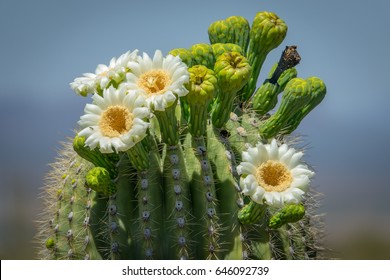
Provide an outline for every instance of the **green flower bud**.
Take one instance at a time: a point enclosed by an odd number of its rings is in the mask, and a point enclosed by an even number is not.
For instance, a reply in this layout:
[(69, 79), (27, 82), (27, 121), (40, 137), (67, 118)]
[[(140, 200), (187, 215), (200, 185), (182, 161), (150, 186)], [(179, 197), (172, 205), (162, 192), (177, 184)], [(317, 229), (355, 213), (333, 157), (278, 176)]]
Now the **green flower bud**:
[(273, 137), (277, 135), (282, 129), (289, 120), (305, 105), (309, 102), (310, 98), (310, 83), (305, 80), (301, 78), (295, 78), (290, 80), (286, 86), (282, 98), (281, 103), (278, 109), (273, 116), (263, 123), (260, 129), (261, 136), (268, 139)]
[(215, 59), (216, 59), (221, 55), (226, 52), (237, 52), (241, 54), (243, 54), (243, 51), (241, 47), (235, 44), (229, 43), (216, 43), (211, 45), (212, 47)]
[(272, 68), (267, 79), (262, 86), (258, 88), (253, 97), (252, 104), (253, 102), (253, 109), (260, 114), (263, 115), (270, 111), (276, 106), (278, 99), (278, 94), (282, 92), (289, 81), (297, 76), (297, 70), (294, 68), (290, 68), (284, 71), (279, 77), (275, 84), (270, 82), (270, 80), (273, 76), (279, 64), (275, 64)]
[(214, 67), (215, 61), (213, 50), (210, 44), (201, 43), (200, 44), (196, 44), (192, 46), (189, 50), (192, 56), (192, 65), (190, 66), (197, 65), (203, 65), (211, 69)]
[(219, 80), (220, 88), (223, 93), (229, 92), (234, 93), (238, 92), (248, 81), (250, 77), (251, 71), (251, 67), (247, 60), (244, 56), (237, 52), (229, 52), (223, 54), (218, 57), (214, 67), (214, 70)]
[(228, 121), (231, 112), (233, 108), (234, 101), (238, 92), (248, 81), (252, 70), (246, 58), (237, 52), (228, 52), (219, 56), (215, 64), (214, 71), (218, 77), (219, 90), (212, 114), (212, 122), (215, 127), (220, 128)]
[(301, 204), (297, 205), (293, 204), (292, 205), (288, 205), (281, 209), (280, 211), (276, 213), (270, 218), (268, 226), (273, 229), (275, 229), (279, 228), (285, 224), (288, 223), (292, 223), (297, 222), (303, 218), (305, 214), (305, 207)]
[(307, 79), (307, 81), (310, 85), (310, 100), (305, 106), (292, 116), (283, 129), (286, 133), (290, 133), (294, 131), (299, 125), (305, 116), (319, 104), (320, 104), (326, 94), (326, 87), (323, 81), (317, 77), (312, 77)]
[(76, 135), (73, 141), (73, 148), (76, 153), (83, 158), (98, 167), (102, 167), (108, 170), (111, 174), (111, 178), (115, 178), (117, 175), (117, 171), (116, 164), (119, 160), (119, 155), (115, 153), (105, 154), (101, 153), (98, 149), (90, 150), (88, 146), (85, 145), (85, 140), (86, 140), (84, 136), (80, 137)]
[(265, 204), (259, 204), (252, 201), (250, 203), (245, 206), (239, 211), (238, 216), (238, 220), (243, 224), (253, 224), (259, 221), (264, 215), (266, 213), (267, 207)]
[(192, 65), (192, 55), (190, 51), (184, 48), (175, 48), (177, 49), (173, 49), (168, 53), (174, 56), (179, 56), (184, 63), (189, 67), (193, 66)]
[(211, 24), (208, 29), (209, 39), (212, 44), (219, 43), (231, 43), (239, 45), (245, 53), (249, 42), (249, 37), (250, 27), (248, 21), (244, 18), (240, 16), (232, 16), (224, 20), (217, 21)]
[(242, 97), (245, 101), (251, 96), (255, 89), (258, 77), (262, 66), (268, 53), (275, 48), (279, 46), (284, 39), (287, 33), (287, 25), (275, 14), (271, 12), (260, 12), (255, 16), (250, 33), (250, 41), (247, 55), (250, 64), (253, 68), (252, 76), (250, 81), (243, 91)]
[(109, 172), (104, 168), (100, 167), (95, 167), (88, 172), (86, 176), (86, 183), (88, 187), (97, 192), (100, 193), (104, 194), (106, 196), (110, 196), (116, 193), (117, 187), (116, 189), (116, 184), (111, 180)]
[(190, 115), (189, 126), (191, 134), (195, 136), (201, 136), (205, 135), (207, 124), (208, 110), (208, 106), (215, 96), (218, 89), (218, 80), (213, 71), (202, 65), (197, 65), (192, 67), (188, 69), (190, 76), (189, 83), (187, 84), (187, 88), (189, 92), (185, 98), (186, 101), (189, 106), (190, 110)]
[(202, 106), (206, 105), (207, 106), (210, 101), (215, 97), (218, 86), (217, 84), (218, 82), (216, 77), (214, 71), (202, 65), (196, 65), (188, 69), (190, 76), (189, 82), (187, 85), (187, 89), (190, 91), (186, 97), (189, 104), (201, 104)]
[(288, 27), (283, 20), (279, 18), (275, 13), (265, 11), (257, 13), (254, 19), (250, 33), (250, 38), (249, 55), (256, 54), (261, 54), (270, 52), (273, 49), (279, 46), (286, 36)]

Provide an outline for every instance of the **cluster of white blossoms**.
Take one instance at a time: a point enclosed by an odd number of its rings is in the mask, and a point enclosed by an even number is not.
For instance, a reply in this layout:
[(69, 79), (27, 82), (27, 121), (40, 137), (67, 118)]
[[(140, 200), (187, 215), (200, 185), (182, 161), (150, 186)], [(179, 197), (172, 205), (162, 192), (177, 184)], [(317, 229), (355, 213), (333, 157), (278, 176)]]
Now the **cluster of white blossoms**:
[(83, 77), (79, 77), (74, 80), (70, 85), (73, 90), (78, 94), (83, 96), (87, 96), (89, 94), (100, 93), (111, 85), (117, 85), (123, 81), (127, 72), (129, 71), (128, 64), (132, 61), (136, 61), (137, 59), (138, 50), (131, 52), (129, 51), (121, 55), (118, 59), (114, 57), (110, 61), (109, 65), (101, 64), (98, 65), (94, 73), (84, 73)]
[[(75, 92), (84, 96), (93, 92), (92, 104), (87, 104), (78, 124), (82, 127), (78, 135), (86, 138), (85, 144), (91, 149), (97, 148), (103, 153), (110, 153), (127, 151), (146, 136), (149, 125), (148, 118), (156, 111), (162, 111), (175, 104), (178, 98), (188, 94), (185, 84), (189, 82), (189, 73), (187, 67), (180, 58), (170, 55), (163, 57), (161, 51), (157, 50), (152, 60), (145, 52), (142, 57), (137, 55), (138, 50), (131, 52), (126, 52), (117, 59), (113, 58), (108, 66), (102, 65), (98, 66), (95, 74), (84, 74), (84, 77), (76, 78), (71, 85)], [(303, 153), (298, 152), (284, 144), (279, 146), (274, 138), (269, 144), (258, 143), (255, 147), (250, 148), (242, 153), (242, 161), (236, 169), (241, 176), (240, 183), (244, 195), (250, 196), (253, 201), (259, 204), (264, 204), (274, 207), (281, 207), (286, 204), (296, 204), (301, 202), (308, 188), (311, 178), (314, 174), (301, 160)]]
[(237, 168), (238, 173), (241, 175), (240, 184), (244, 195), (250, 196), (253, 201), (259, 204), (266, 204), (270, 206), (279, 208), (286, 204), (297, 204), (301, 202), (309, 187), (310, 179), (314, 174), (301, 160), (303, 153), (297, 152), (294, 148), (290, 148), (285, 144), (279, 146), (274, 138), (269, 144), (258, 143), (255, 147), (250, 148), (242, 153), (242, 161)]
[(157, 50), (152, 60), (145, 52), (142, 57), (137, 55), (138, 50), (131, 52), (126, 52), (117, 59), (113, 58), (108, 66), (102, 65), (98, 66), (95, 74), (89, 73), (80, 78), (76, 78), (70, 85), (75, 92), (84, 96), (92, 94), (93, 103), (85, 106), (85, 115), (81, 116), (79, 123), (81, 130), (78, 135), (86, 138), (86, 145), (91, 149), (99, 148), (102, 153), (108, 153), (126, 151), (131, 148), (145, 137), (149, 126), (148, 119), (153, 111), (163, 111), (174, 104), (179, 97), (185, 96), (188, 92), (185, 86), (189, 79), (189, 75), (187, 67), (180, 58), (170, 55), (163, 57), (161, 51)]

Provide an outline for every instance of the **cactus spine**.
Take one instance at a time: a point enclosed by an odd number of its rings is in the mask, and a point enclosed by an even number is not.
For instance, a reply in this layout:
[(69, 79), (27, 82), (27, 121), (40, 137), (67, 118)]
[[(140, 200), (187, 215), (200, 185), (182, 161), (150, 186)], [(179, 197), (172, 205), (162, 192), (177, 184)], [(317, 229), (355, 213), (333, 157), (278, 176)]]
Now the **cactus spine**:
[[(273, 13), (259, 12), (251, 26), (243, 17), (232, 17), (211, 24), (208, 30), (211, 44), (196, 44), (188, 49), (173, 49), (165, 59), (158, 50), (152, 58), (145, 54), (141, 57), (129, 52), (113, 60), (107, 73), (91, 74), (75, 80), (70, 86), (83, 97), (94, 92), (92, 104), (87, 105), (79, 123), (81, 127), (72, 144), (65, 144), (64, 150), (49, 175), (44, 192), (47, 209), (43, 215), (38, 241), (42, 244), (39, 257), (47, 259), (299, 259), (319, 257), (321, 252), (319, 221), (314, 209), (317, 204), (317, 196), (308, 187), (313, 172), (300, 160), (304, 153), (288, 146), (289, 136), (309, 112), (322, 101), (326, 92), (325, 84), (318, 78), (298, 79), (296, 67), (300, 59), (295, 46), (287, 47), (263, 84), (255, 91), (257, 79), (267, 54), (281, 43), (287, 32), (287, 25)], [(282, 101), (277, 111), (269, 117), (270, 112), (277, 104), (277, 96), (283, 92)]]

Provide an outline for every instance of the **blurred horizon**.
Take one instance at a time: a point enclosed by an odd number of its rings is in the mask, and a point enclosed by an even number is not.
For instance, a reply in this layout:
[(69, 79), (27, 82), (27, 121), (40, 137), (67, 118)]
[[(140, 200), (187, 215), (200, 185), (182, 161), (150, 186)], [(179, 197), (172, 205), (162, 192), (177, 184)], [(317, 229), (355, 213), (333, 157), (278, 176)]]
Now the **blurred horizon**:
[(390, 95), (387, 79), (390, 58), (386, 54), (390, 40), (386, 19), (390, 10), (390, 2), (381, 0), (315, 2), (307, 0), (297, 0), (292, 3), (280, 0), (270, 1), (199, 0), (188, 5), (176, 0), (158, 1), (148, 0), (137, 2), (118, 0), (107, 2), (94, 1), (2, 0), (0, 4), (0, 57), (4, 65), (0, 69), (0, 127), (2, 134), (0, 145), (0, 259), (36, 259), (33, 238), (36, 233), (35, 223), (43, 203), (39, 198), (50, 163), (54, 162), (62, 142), (73, 136), (76, 124), (89, 98), (82, 98), (71, 91), (69, 83), (86, 72), (93, 72), (99, 63), (108, 64), (110, 59), (130, 50), (138, 49), (151, 55), (159, 48), (165, 55), (171, 49), (181, 47), (187, 48), (196, 43), (208, 42), (207, 29), (212, 22), (234, 15), (244, 16), (250, 23), (257, 12), (265, 10), (274, 12), (286, 22), (289, 28), (285, 41), (268, 56), (259, 78), (261, 83), (272, 65), (277, 62), (285, 45), (297, 45), (302, 60), (297, 69), (300, 77), (319, 76), (327, 84), (327, 97), (301, 124), (295, 134), (300, 135), (307, 148), (305, 159), (317, 172), (312, 184), (324, 197), (320, 212), (326, 213), (327, 245), (333, 249), (330, 257), (353, 259), (390, 259), (390, 191), (388, 177), (390, 151), (385, 148), (390, 138), (388, 110)]

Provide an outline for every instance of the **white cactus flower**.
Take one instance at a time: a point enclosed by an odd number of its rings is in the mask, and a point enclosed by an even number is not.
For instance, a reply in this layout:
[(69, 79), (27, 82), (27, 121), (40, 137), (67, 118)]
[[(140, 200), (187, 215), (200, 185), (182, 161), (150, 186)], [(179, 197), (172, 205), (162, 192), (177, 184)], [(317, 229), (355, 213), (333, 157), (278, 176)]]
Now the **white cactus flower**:
[(180, 58), (170, 55), (163, 57), (161, 51), (157, 49), (152, 60), (146, 53), (145, 53), (135, 61), (130, 62), (129, 65), (131, 71), (126, 74), (126, 87), (131, 90), (135, 90), (146, 97), (147, 104), (151, 110), (163, 111), (174, 104), (178, 97), (185, 96), (188, 92), (184, 85), (189, 81), (189, 75), (187, 67), (181, 60)]
[(87, 96), (89, 94), (100, 93), (106, 88), (114, 83), (118, 84), (122, 82), (125, 78), (126, 73), (129, 71), (128, 65), (130, 61), (133, 61), (137, 59), (138, 50), (131, 52), (129, 51), (123, 54), (118, 58), (112, 58), (108, 66), (103, 64), (99, 64), (96, 69), (94, 73), (84, 73), (82, 77), (76, 78), (70, 85), (73, 90), (78, 94), (83, 96)]
[(270, 206), (279, 208), (287, 204), (297, 204), (301, 202), (309, 187), (310, 179), (314, 174), (307, 166), (300, 161), (304, 152), (296, 152), (295, 148), (290, 148), (285, 144), (279, 146), (274, 138), (270, 144), (265, 144), (259, 143), (254, 147), (252, 147), (242, 153), (242, 161), (237, 168), (238, 173), (241, 175), (240, 184), (244, 195), (250, 196), (253, 201), (260, 204), (264, 203)]
[(145, 99), (134, 91), (127, 92), (125, 88), (117, 89), (111, 87), (103, 91), (103, 96), (96, 94), (92, 95), (93, 104), (87, 104), (85, 108), (85, 115), (81, 116), (79, 123), (82, 129), (77, 135), (86, 137), (85, 145), (92, 149), (98, 148), (103, 153), (109, 153), (122, 151), (126, 151), (131, 148), (145, 137), (150, 124), (143, 119), (150, 117), (150, 112), (146, 105)]

